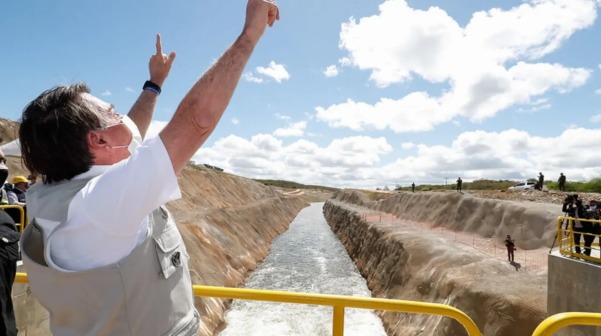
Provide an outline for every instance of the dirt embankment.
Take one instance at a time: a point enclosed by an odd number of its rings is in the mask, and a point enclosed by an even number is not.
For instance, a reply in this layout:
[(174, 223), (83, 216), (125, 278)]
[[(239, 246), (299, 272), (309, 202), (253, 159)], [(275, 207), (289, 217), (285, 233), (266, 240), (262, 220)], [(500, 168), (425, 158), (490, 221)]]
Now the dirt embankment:
[[(242, 284), (245, 278), (268, 253), (273, 238), (284, 232), (300, 210), (309, 205), (302, 194), (297, 196), (283, 195), (281, 191), (242, 177), (197, 167), (187, 167), (179, 177), (183, 198), (167, 205), (174, 215), (191, 258), (189, 264), (194, 284), (229, 287), (236, 287)], [(24, 285), (16, 285), (14, 291), (19, 331), (19, 335), (50, 335), (47, 326), (47, 313), (34, 302)], [(200, 335), (211, 335), (222, 321), (224, 312), (229, 305), (229, 301), (216, 298), (196, 298), (196, 306), (202, 317), (202, 327)]]
[(0, 144), (6, 143), (12, 141), (18, 137), (18, 132), (19, 124), (18, 122), (3, 118), (0, 117)]
[(495, 238), (501, 244), (508, 233), (514, 238), (521, 249), (530, 250), (552, 245), (554, 238), (557, 217), (563, 214), (560, 205), (550, 203), (528, 202), (521, 200), (502, 200), (490, 198), (485, 195), (462, 194), (455, 192), (428, 192), (412, 193), (406, 192), (392, 193), (376, 201), (369, 200), (361, 191), (346, 190), (335, 194), (335, 198), (341, 201), (359, 205), (378, 211), (389, 213), (403, 219), (429, 223), (434, 227), (443, 226), (454, 231), (471, 232), (487, 238)]
[[(267, 256), (273, 239), (284, 232), (300, 210), (309, 204), (301, 197), (288, 197), (276, 190), (246, 178), (206, 169), (188, 168), (179, 177), (183, 198), (169, 204), (169, 208), (174, 214), (191, 258), (189, 263), (194, 283), (213, 286), (236, 287), (242, 284), (248, 273), (256, 268), (257, 264)], [(211, 335), (223, 319), (223, 315), (229, 304), (229, 300), (210, 298), (196, 298), (196, 305), (202, 317), (203, 325), (202, 335)]]
[[(541, 210), (520, 209), (517, 205), (484, 199), (459, 195), (424, 193), (403, 195), (397, 194), (381, 201), (370, 201), (364, 194), (354, 191), (346, 191), (335, 194), (335, 199), (326, 202), (324, 213), (329, 223), (366, 279), (374, 297), (441, 303), (453, 306), (463, 311), (471, 317), (485, 335), (506, 336), (530, 335), (535, 328), (546, 316), (546, 274), (536, 274), (519, 272), (510, 264), (479, 252), (470, 247), (451, 242), (420, 228), (388, 222), (367, 222), (357, 211), (381, 211), (394, 214), (403, 219), (420, 220), (454, 226), (458, 229), (493, 235), (502, 234), (498, 226), (508, 229), (517, 227), (518, 223), (535, 223), (523, 235), (532, 237), (527, 244), (543, 245), (545, 241), (535, 236), (545, 236), (547, 214)], [(389, 335), (466, 335), (462, 326), (450, 319), (426, 315), (404, 314), (389, 312), (379, 312)], [(488, 211), (481, 211), (482, 208), (491, 208), (496, 217), (496, 222), (486, 218)], [(473, 217), (486, 217), (478, 221)]]

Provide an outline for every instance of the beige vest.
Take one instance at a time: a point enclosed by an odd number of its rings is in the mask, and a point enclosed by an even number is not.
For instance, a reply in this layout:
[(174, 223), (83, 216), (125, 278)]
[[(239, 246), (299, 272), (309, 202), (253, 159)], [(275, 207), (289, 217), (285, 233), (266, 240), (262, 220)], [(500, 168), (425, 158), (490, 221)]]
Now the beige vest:
[[(50, 327), (53, 334), (59, 336), (106, 335), (138, 335), (149, 336), (156, 335), (183, 336), (196, 335), (199, 327), (199, 315), (195, 308), (191, 281), (187, 264), (189, 257), (180, 234), (171, 216), (165, 208), (159, 208), (151, 214), (147, 238), (126, 257), (117, 263), (103, 267), (84, 271), (64, 272), (49, 266), (54, 264), (49, 253), (53, 234), (66, 220), (68, 207), (72, 199), (89, 180), (73, 180), (50, 185), (36, 184), (28, 192), (28, 215), (32, 220), (22, 236), (22, 257), (33, 295), (50, 313)], [(41, 228), (36, 224), (35, 217), (60, 222), (44, 241)]]

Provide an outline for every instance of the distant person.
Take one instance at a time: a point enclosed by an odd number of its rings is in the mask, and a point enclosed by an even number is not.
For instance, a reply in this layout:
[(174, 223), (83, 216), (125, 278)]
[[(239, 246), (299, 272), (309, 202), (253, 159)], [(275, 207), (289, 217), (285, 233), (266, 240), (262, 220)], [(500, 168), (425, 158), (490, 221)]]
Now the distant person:
[(562, 173), (560, 173), (560, 176), (558, 180), (559, 190), (561, 191), (565, 191), (566, 176)]
[(17, 267), (17, 262), (20, 258), (19, 253), (19, 248), (18, 243), (20, 236), (13, 220), (6, 212), (0, 210), (0, 312), (2, 316), (0, 323), (0, 335), (17, 336), (17, 330), (12, 298), (12, 287), (15, 279)]
[(14, 205), (18, 205), (24, 207), (26, 204), (26, 192), (28, 188), (28, 183), (29, 183), (28, 179), (23, 176), (15, 176), (12, 180), (13, 186), (7, 193), (9, 204)]
[[(173, 217), (163, 205), (182, 196), (177, 177), (215, 129), (227, 107), (249, 59), (267, 27), (279, 19), (279, 10), (274, 0), (247, 0), (245, 21), (237, 38), (184, 95), (172, 118), (156, 137), (143, 140), (153, 118), (154, 109), (176, 54), (163, 55), (160, 35), (156, 39), (156, 52), (149, 59), (150, 79), (143, 84), (138, 98), (127, 115), (118, 114), (114, 106), (90, 94), (89, 88), (83, 83), (55, 87), (42, 93), (24, 108), (19, 133), (23, 162), (29, 171), (42, 177), (42, 183), (37, 183), (28, 190), (27, 199), (30, 222), (21, 240), (23, 262), (28, 274), (31, 293), (49, 312), (49, 325), (53, 335), (101, 335), (188, 336), (197, 335), (201, 319), (195, 307), (186, 247)], [(234, 23), (218, 21), (212, 29), (228, 29)], [(240, 17), (237, 13), (223, 13), (223, 18)], [(180, 35), (187, 36), (183, 28)]]
[(537, 188), (534, 189), (541, 190), (541, 191), (543, 190), (544, 180), (544, 174), (543, 176), (542, 172), (539, 172), (537, 187)]
[[(26, 192), (28, 188), (28, 180), (23, 176), (15, 176), (12, 180), (12, 186), (7, 190), (7, 194), (9, 205), (15, 205), (23, 208), (24, 213), (26, 210)], [(25, 225), (26, 223), (21, 223), (21, 215), (23, 214), (25, 219), (26, 215), (18, 209), (13, 208), (4, 210), (14, 219), (15, 223), (20, 223), (20, 225)]]
[(33, 174), (30, 174), (27, 178), (29, 182), (29, 186), (33, 186), (37, 181), (37, 175)]
[(411, 184), (412, 192), (415, 192), (415, 183), (413, 183)]
[[(24, 203), (25, 193), (18, 189), (15, 191), (15, 185), (10, 183), (5, 183), (9, 173), (8, 167), (6, 165), (6, 160), (2, 151), (0, 150), (0, 198), (0, 205), (16, 205), (25, 208), (25, 201)], [(12, 219), (16, 223), (21, 221), (21, 211), (16, 208), (9, 208), (2, 210), (6, 212)], [(12, 181), (21, 181), (21, 178), (15, 177)], [(26, 186), (20, 185), (20, 188), (28, 189)]]
[[(574, 239), (575, 253), (581, 254), (581, 244), (580, 244), (583, 234), (589, 232), (590, 230), (591, 223), (580, 219), (586, 219), (586, 209), (584, 208), (582, 199), (578, 198), (576, 194), (575, 197), (574, 218), (572, 231)], [(586, 234), (584, 238), (585, 246), (588, 239)]]
[(461, 177), (458, 177), (456, 188), (458, 192), (462, 192), (462, 181)]
[(514, 253), (516, 249), (514, 240), (512, 239), (510, 235), (507, 235), (505, 242), (505, 245), (507, 249), (508, 257), (508, 261), (513, 262), (514, 262)]

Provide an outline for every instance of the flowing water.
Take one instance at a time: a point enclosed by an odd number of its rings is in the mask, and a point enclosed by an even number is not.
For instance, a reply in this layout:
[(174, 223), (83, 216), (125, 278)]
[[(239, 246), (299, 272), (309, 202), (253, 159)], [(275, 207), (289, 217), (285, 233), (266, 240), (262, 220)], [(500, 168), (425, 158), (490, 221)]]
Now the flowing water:
[[(299, 213), (286, 232), (274, 240), (269, 255), (246, 280), (245, 288), (339, 295), (362, 297), (372, 297), (364, 278), (360, 275), (355, 265), (348, 255), (344, 247), (328, 226), (322, 212), (323, 203), (314, 203)], [(227, 326), (221, 333), (222, 336), (233, 336), (256, 335), (266, 336), (297, 335), (301, 336), (314, 335), (332, 335), (332, 307), (326, 306), (263, 302), (243, 300), (234, 300), (230, 310), (225, 315)], [(370, 310), (345, 308), (344, 336), (386, 335), (380, 319)]]

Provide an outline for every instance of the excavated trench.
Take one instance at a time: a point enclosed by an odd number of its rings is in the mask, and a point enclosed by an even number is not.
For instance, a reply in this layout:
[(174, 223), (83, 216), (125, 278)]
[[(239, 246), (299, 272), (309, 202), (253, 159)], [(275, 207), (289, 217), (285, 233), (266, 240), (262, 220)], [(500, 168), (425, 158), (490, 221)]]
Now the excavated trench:
[[(387, 200), (371, 201), (362, 193), (354, 191), (338, 192), (333, 199), (327, 201), (324, 207), (324, 214), (331, 228), (341, 241), (361, 273), (366, 279), (374, 297), (449, 304), (465, 312), (478, 326), (484, 335), (509, 336), (531, 335), (536, 326), (546, 317), (546, 272), (532, 272), (518, 271), (506, 261), (481, 253), (472, 247), (453, 242), (420, 227), (415, 227), (409, 221), (402, 223), (366, 220), (362, 213), (380, 211), (402, 218), (420, 219), (440, 225), (456, 226), (463, 225), (464, 230), (474, 232), (488, 232), (490, 238), (515, 229), (521, 225), (522, 246), (541, 246), (545, 240), (549, 218), (553, 219), (554, 214), (543, 209), (525, 209), (516, 204), (497, 201), (493, 205), (496, 223), (492, 217), (480, 219), (480, 226), (476, 217), (482, 213), (481, 207), (490, 207), (489, 200), (465, 199), (458, 196), (423, 194), (412, 200), (410, 195), (392, 195)], [(435, 316), (389, 312), (378, 312), (389, 335), (467, 335), (463, 327), (452, 319)], [(445, 207), (445, 211), (428, 211), (433, 203)], [(436, 216), (436, 212), (447, 219), (446, 223)], [(428, 198), (429, 202), (418, 202), (424, 198)], [(463, 213), (464, 218), (459, 221), (459, 213)]]

